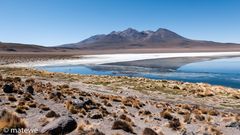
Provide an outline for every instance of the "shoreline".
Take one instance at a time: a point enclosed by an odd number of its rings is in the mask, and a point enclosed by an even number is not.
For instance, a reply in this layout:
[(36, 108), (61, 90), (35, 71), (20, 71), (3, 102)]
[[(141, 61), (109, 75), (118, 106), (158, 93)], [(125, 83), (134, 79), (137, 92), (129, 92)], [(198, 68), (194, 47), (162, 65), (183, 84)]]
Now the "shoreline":
[(236, 57), (240, 57), (240, 56), (210, 56), (208, 57), (203, 56), (199, 57), (186, 57), (168, 58), (160, 58), (154, 59), (140, 60), (124, 62), (118, 62), (102, 64), (108, 66), (110, 65), (115, 66), (131, 66), (148, 68), (152, 68), (156, 69), (161, 72), (166, 72), (175, 71), (182, 66), (186, 65), (187, 64), (198, 62), (208, 61), (218, 59), (231, 58)]
[[(189, 61), (194, 61), (196, 60), (190, 58), (195, 57), (206, 57), (202, 59), (213, 57), (223, 57), (240, 56), (240, 52), (208, 52), (206, 53), (201, 52), (195, 53), (197, 52), (193, 53), (153, 53), (133, 54), (111, 54), (91, 55), (73, 55), (64, 57), (61, 59), (58, 58), (50, 60), (49, 59), (45, 59), (38, 61), (34, 61), (36, 60), (20, 63), (15, 63), (9, 64), (6, 66), (21, 67), (48, 66), (52, 65), (56, 66), (73, 65), (99, 65), (108, 64), (108, 62), (111, 66), (113, 63), (118, 63), (122, 62), (124, 66), (123, 62), (130, 64), (134, 63), (134, 61), (140, 61), (144, 62), (144, 60), (149, 60), (154, 62), (153, 58), (154, 59), (169, 59), (180, 58), (178, 59), (179, 61), (182, 57), (190, 59)], [(184, 62), (184, 61), (181, 63), (186, 63), (188, 61)]]
[[(220, 79), (218, 84), (218, 82), (209, 82), (205, 80), (197, 79), (192, 78), (192, 80), (183, 78), (177, 76), (169, 77), (161, 77), (161, 74), (157, 73), (173, 73), (177, 72), (177, 69), (182, 66), (190, 63), (206, 61), (210, 60), (226, 58), (238, 57), (240, 56), (240, 52), (231, 53), (225, 52), (220, 52), (217, 53), (213, 52), (209, 53), (167, 53), (161, 54), (157, 53), (151, 54), (114, 54), (108, 55), (110, 54), (98, 55), (68, 56), (54, 56), (54, 57), (47, 55), (44, 57), (37, 55), (37, 59), (26, 58), (30, 62), (22, 63), (18, 63), (3, 65), (0, 67), (23, 67), (32, 68), (38, 70), (44, 70), (44, 67), (52, 68), (57, 67), (60, 69), (65, 67), (68, 68), (76, 66), (82, 66), (88, 68), (94, 72), (89, 74), (98, 74), (93, 71), (112, 71), (112, 76), (119, 76), (117, 75), (123, 76), (144, 77), (158, 80), (160, 79), (184, 81), (193, 83), (202, 82), (208, 83), (214, 85), (220, 85), (234, 88), (238, 88), (236, 82), (226, 81), (227, 85)], [(86, 74), (83, 71), (78, 73)], [(15, 59), (19, 59), (19, 57), (15, 57)], [(110, 76), (110, 73), (105, 74)], [(117, 62), (119, 61), (126, 61), (124, 62)], [(74, 73), (78, 74), (76, 70)], [(133, 55), (135, 57), (129, 57)], [(62, 71), (63, 72), (69, 72), (67, 71)], [(142, 71), (143, 75), (140, 74)], [(217, 80), (219, 78), (214, 78)]]

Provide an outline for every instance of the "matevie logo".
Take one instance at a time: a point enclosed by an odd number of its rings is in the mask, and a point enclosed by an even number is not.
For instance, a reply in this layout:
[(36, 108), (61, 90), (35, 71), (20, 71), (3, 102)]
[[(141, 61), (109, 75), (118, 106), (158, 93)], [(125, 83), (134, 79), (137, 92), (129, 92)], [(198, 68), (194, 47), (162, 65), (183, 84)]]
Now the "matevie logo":
[(29, 128), (3, 128), (3, 130), (2, 130), (4, 134), (33, 134), (38, 132), (38, 129), (36, 128), (31, 129)]

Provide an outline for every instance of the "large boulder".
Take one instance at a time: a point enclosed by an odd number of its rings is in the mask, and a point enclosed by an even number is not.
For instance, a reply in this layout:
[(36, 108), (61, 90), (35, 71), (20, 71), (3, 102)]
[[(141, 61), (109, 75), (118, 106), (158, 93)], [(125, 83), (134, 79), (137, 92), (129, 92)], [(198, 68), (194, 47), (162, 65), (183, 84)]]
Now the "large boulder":
[(8, 93), (12, 93), (13, 91), (14, 85), (13, 84), (9, 85), (10, 84), (5, 84), (3, 87), (3, 92)]
[(59, 118), (58, 118), (55, 120), (49, 123), (45, 126), (42, 128), (41, 133), (45, 134), (58, 135), (67, 134), (71, 132), (76, 129), (77, 125), (77, 122), (70, 116), (63, 116)]
[(26, 92), (27, 92), (33, 95), (34, 94), (34, 90), (33, 86), (28, 86), (26, 90)]

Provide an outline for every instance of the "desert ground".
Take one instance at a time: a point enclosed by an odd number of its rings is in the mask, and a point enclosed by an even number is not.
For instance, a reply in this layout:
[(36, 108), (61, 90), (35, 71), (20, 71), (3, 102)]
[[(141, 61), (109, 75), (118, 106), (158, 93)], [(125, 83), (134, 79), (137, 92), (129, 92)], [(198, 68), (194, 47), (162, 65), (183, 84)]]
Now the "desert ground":
[[(142, 78), (103, 76), (54, 73), (22, 67), (3, 66), (15, 63), (38, 62), (48, 60), (71, 60), (75, 59), (73, 54), (61, 55), (31, 54), (27, 56), (19, 54), (15, 55), (1, 54), (1, 61), (0, 76), (0, 84), (1, 88), (0, 95), (0, 133), (11, 133), (3, 130), (4, 128), (13, 129), (27, 128), (30, 129), (38, 129), (33, 133), (52, 134), (69, 134), (73, 135), (77, 134), (102, 135), (125, 135), (129, 134), (152, 135), (204, 135), (237, 135), (240, 131), (240, 90), (234, 89), (221, 86), (212, 86), (208, 84), (200, 83), (191, 83), (175, 81), (159, 80), (154, 80)], [(190, 62), (194, 59), (189, 59)]]

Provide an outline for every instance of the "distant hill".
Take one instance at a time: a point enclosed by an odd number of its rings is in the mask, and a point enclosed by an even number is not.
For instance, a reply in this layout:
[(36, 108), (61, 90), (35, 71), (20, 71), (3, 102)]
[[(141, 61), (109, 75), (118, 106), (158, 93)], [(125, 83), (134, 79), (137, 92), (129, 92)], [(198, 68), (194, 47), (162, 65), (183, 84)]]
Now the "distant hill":
[(37, 45), (26, 44), (14, 43), (8, 43), (0, 42), (0, 52), (51, 52), (60, 51), (64, 51), (64, 48), (52, 47), (45, 47)]
[(77, 43), (67, 44), (59, 46), (61, 47), (74, 48), (84, 50), (84, 49), (91, 50), (96, 50), (117, 49), (129, 49), (160, 48), (210, 48), (219, 47), (221, 48), (227, 46), (240, 47), (238, 44), (228, 43), (220, 43), (208, 41), (202, 41), (189, 39), (179, 35), (178, 34), (167, 29), (165, 29), (161, 28), (155, 31), (149, 31), (151, 30), (143, 31), (138, 31), (134, 29), (130, 28), (127, 29), (123, 31), (117, 31), (119, 32), (114, 31), (108, 34), (106, 34), (96, 35)]

